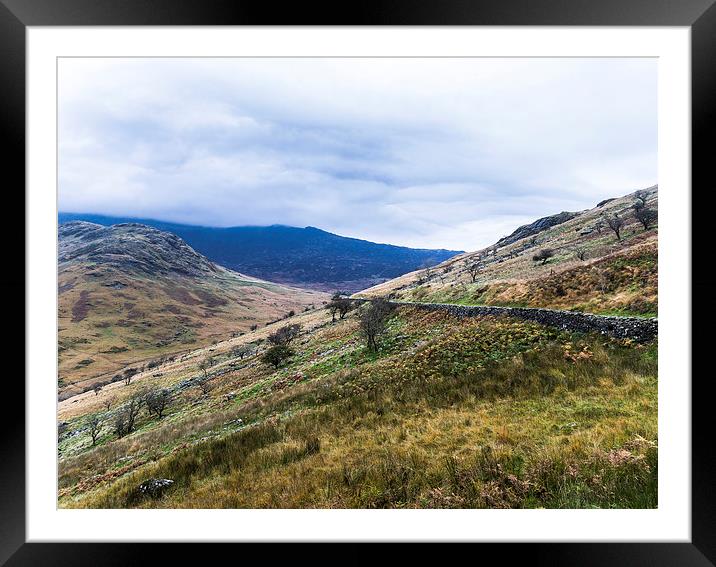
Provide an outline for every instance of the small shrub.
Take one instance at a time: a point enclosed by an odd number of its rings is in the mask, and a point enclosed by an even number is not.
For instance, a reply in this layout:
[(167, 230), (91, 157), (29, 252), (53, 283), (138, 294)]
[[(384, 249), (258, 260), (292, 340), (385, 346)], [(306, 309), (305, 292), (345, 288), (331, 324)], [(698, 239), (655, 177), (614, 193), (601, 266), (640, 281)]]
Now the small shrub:
[(286, 361), (295, 354), (293, 350), (286, 345), (276, 345), (269, 348), (262, 357), (263, 361), (273, 366), (277, 369)]
[(267, 337), (268, 341), (275, 346), (286, 346), (292, 342), (300, 333), (301, 325), (297, 324), (293, 324), (282, 327)]
[(231, 355), (236, 358), (243, 360), (245, 356), (249, 355), (252, 351), (251, 345), (240, 345), (233, 348), (231, 352)]
[(554, 251), (550, 249), (543, 249), (532, 257), (533, 262), (539, 262), (543, 265), (545, 265), (549, 259), (554, 256)]
[(128, 368), (124, 370), (122, 374), (122, 378), (127, 386), (131, 383), (132, 378), (140, 372), (137, 368)]
[(367, 308), (363, 311), (360, 317), (360, 328), (367, 341), (367, 346), (369, 350), (374, 352), (378, 350), (378, 338), (385, 330), (388, 317), (392, 309), (391, 304), (386, 300), (382, 298), (378, 298), (371, 301)]
[(658, 214), (656, 210), (651, 209), (647, 207), (640, 208), (634, 208), (634, 216), (638, 222), (640, 222), (644, 228), (644, 230), (648, 230), (658, 219)]

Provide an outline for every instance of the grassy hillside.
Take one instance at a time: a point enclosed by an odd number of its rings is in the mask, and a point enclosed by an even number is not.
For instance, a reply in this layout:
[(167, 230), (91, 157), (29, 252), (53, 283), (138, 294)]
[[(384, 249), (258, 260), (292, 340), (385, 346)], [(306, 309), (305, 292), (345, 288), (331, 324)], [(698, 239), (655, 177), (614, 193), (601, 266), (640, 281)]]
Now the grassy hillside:
[[(657, 316), (658, 230), (655, 220), (647, 230), (634, 216), (635, 193), (578, 213), (557, 215), (541, 220), (562, 221), (552, 226), (547, 223), (532, 223), (538, 226), (548, 226), (542, 230), (524, 227), (491, 247), (458, 256), (432, 268), (410, 273), (362, 292), (357, 296), (366, 297), (390, 295), (397, 299), (409, 301), (457, 303), (461, 304), (559, 308), (605, 314)], [(624, 220), (619, 239), (605, 221), (615, 215)], [(658, 191), (655, 187), (648, 190), (647, 207), (655, 212), (658, 207)], [(554, 254), (544, 262), (533, 260), (534, 256), (547, 249)]]
[[(369, 351), (358, 329), (358, 311), (333, 324), (327, 311), (301, 314), (287, 321), (303, 326), (289, 363), (277, 370), (262, 361), (266, 337), (279, 323), (216, 345), (159, 368), (158, 376), (142, 375), (128, 386), (118, 384), (62, 402), (59, 409), (65, 430), (60, 439), (60, 506), (65, 507), (654, 507), (656, 503), (657, 410), (656, 345), (635, 345), (598, 336), (563, 333), (535, 324), (492, 317), (464, 320), (404, 307), (392, 312), (378, 352)], [(142, 390), (161, 387), (172, 391), (172, 405), (161, 420), (142, 411), (135, 432), (118, 440), (112, 431), (113, 412)], [(138, 495), (137, 484), (152, 477), (173, 479), (176, 483), (159, 499)], [(201, 390), (198, 363), (212, 355), (209, 392)], [(87, 426), (94, 415), (107, 423), (93, 448)], [(249, 353), (239, 358), (237, 347), (249, 344)]]
[[(94, 383), (107, 384), (126, 366), (142, 367), (150, 361), (190, 351), (198, 347), (283, 317), (289, 312), (320, 307), (326, 298), (324, 294), (272, 284), (215, 266), (189, 248), (173, 249), (174, 243), (165, 241), (166, 233), (129, 226), (124, 229), (107, 229), (98, 233), (91, 232), (93, 224), (79, 223), (73, 230), (65, 228), (60, 234), (60, 263), (58, 273), (58, 343), (60, 396), (65, 397), (90, 388)], [(154, 243), (144, 240), (147, 236), (160, 239)]]
[[(170, 281), (152, 277), (131, 301), (155, 298), (131, 324), (165, 324), (175, 332), (181, 324), (155, 308), (167, 293), (189, 321), (205, 323), (192, 331), (206, 334), (203, 346), (154, 363), (127, 383), (117, 381), (59, 402), (59, 507), (218, 508), (234, 507), (285, 508), (652, 508), (658, 505), (657, 341), (641, 344), (596, 334), (570, 332), (510, 318), (490, 316), (463, 318), (406, 305), (385, 309), (378, 322), (369, 316), (380, 302), (356, 304), (343, 317), (319, 306), (244, 332), (238, 314), (228, 309), (246, 300), (230, 299), (221, 274), (208, 277), (214, 288), (164, 289), (180, 283), (175, 272)], [(614, 314), (657, 314), (657, 228), (645, 228), (632, 217), (633, 194), (579, 213), (561, 213), (522, 227), (493, 247), (451, 259), (436, 268), (408, 274), (359, 294), (414, 301), (547, 307)], [(106, 296), (81, 296), (95, 276), (85, 273), (66, 293), (73, 294), (64, 317), (81, 318), (76, 336), (98, 338), (95, 301), (105, 301), (103, 313), (116, 313), (128, 288), (112, 289), (110, 276), (103, 279)], [(287, 309), (265, 284), (252, 282), (245, 289), (258, 289), (246, 311), (252, 316)], [(154, 496), (139, 492), (140, 484), (154, 478), (174, 481)], [(598, 221), (616, 214), (625, 220), (619, 237)], [(103, 328), (114, 337), (122, 333), (126, 313)], [(228, 300), (208, 307), (181, 298), (211, 299), (205, 293)], [(130, 361), (150, 349), (149, 342), (122, 353)], [(377, 348), (371, 348), (366, 328), (377, 329)], [(646, 198), (649, 209), (656, 210), (656, 188)], [(532, 258), (545, 249), (553, 252), (541, 261)], [(178, 337), (166, 339), (173, 349), (182, 342)], [(197, 263), (178, 261), (182, 270)], [(153, 326), (143, 332), (155, 341)]]

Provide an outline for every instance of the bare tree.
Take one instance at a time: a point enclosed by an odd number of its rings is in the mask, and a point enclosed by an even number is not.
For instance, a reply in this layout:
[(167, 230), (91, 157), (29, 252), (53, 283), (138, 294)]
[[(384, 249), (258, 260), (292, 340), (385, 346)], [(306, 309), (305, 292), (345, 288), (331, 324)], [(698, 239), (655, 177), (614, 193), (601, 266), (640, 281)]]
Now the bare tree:
[(140, 372), (137, 368), (128, 368), (126, 369), (125, 369), (122, 376), (124, 381), (127, 386), (131, 383), (132, 378), (137, 374)]
[(338, 300), (338, 310), (340, 319), (344, 319), (352, 307), (352, 301), (347, 298), (342, 298)]
[(141, 409), (143, 401), (140, 396), (135, 396), (130, 399), (126, 407), (127, 419), (127, 432), (130, 433), (134, 430), (135, 424), (136, 419)]
[(340, 292), (336, 292), (333, 296), (331, 301), (326, 305), (326, 309), (328, 309), (332, 316), (332, 322), (335, 322), (336, 315), (339, 315), (342, 320), (352, 307), (352, 303), (350, 299), (344, 296), (344, 294)]
[(300, 333), (301, 325), (297, 324), (293, 324), (282, 327), (267, 337), (268, 341), (273, 345), (278, 346), (285, 346), (291, 343)]
[(473, 283), (475, 282), (481, 270), (481, 264), (478, 262), (472, 262), (469, 260), (465, 260), (465, 268), (470, 276)]
[(586, 256), (587, 250), (587, 248), (582, 246), (577, 246), (574, 250), (575, 255), (580, 261), (584, 261)]
[(616, 236), (618, 241), (620, 241), (621, 237), (620, 233), (625, 223), (624, 218), (617, 216), (619, 215), (615, 213), (611, 215), (605, 215), (604, 219), (608, 227), (614, 232)]
[(106, 410), (110, 410), (111, 407), (115, 401), (115, 398), (113, 397), (108, 397), (103, 403), (103, 404), (106, 409)]
[(634, 217), (644, 226), (644, 230), (648, 230), (658, 219), (658, 214), (656, 210), (646, 207), (638, 208), (634, 207)]
[(378, 339), (385, 329), (388, 317), (392, 309), (391, 304), (386, 300), (382, 298), (376, 298), (370, 302), (366, 309), (363, 310), (360, 317), (360, 328), (367, 341), (367, 345), (368, 349), (374, 352), (378, 350)]
[(202, 359), (198, 364), (197, 366), (199, 370), (200, 370), (204, 373), (204, 377), (207, 378), (208, 376), (208, 369), (209, 369), (211, 365), (209, 361), (209, 359)]
[(249, 355), (252, 351), (251, 345), (243, 344), (245, 345), (240, 345), (233, 348), (231, 352), (232, 356), (243, 360), (245, 356)]
[(632, 207), (636, 210), (642, 209), (647, 207), (647, 203), (648, 201), (649, 195), (648, 191), (644, 190), (640, 190), (635, 193), (635, 201)]
[(142, 396), (135, 395), (118, 411), (115, 417), (115, 431), (118, 437), (122, 437), (134, 431), (136, 419), (141, 409), (143, 402)]
[(596, 233), (601, 234), (602, 231), (605, 226), (604, 220), (600, 219), (598, 220), (597, 220), (593, 226), (593, 228), (598, 232)]
[(125, 411), (119, 411), (115, 414), (114, 423), (114, 431), (118, 439), (119, 438), (124, 437), (127, 433), (126, 423), (127, 419)]
[(541, 265), (545, 265), (549, 259), (554, 256), (554, 251), (551, 249), (544, 249), (532, 256), (532, 260), (536, 262), (541, 262)]
[(168, 389), (163, 389), (149, 392), (145, 395), (145, 402), (150, 415), (154, 414), (158, 419), (162, 419), (164, 413), (171, 401), (171, 395)]
[(332, 322), (335, 322), (336, 318), (336, 314), (337, 315), (339, 310), (337, 300), (333, 300), (326, 305), (326, 309), (331, 313), (332, 318)]
[(92, 446), (95, 446), (98, 437), (103, 427), (103, 423), (97, 415), (90, 417), (89, 424), (89, 431), (92, 441)]

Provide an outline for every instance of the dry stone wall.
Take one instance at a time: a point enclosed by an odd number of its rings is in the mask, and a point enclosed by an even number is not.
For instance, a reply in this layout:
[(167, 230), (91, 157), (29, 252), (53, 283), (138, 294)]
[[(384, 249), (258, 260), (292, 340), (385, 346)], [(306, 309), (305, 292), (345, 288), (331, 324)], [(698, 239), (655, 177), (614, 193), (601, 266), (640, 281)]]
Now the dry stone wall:
[(443, 311), (458, 317), (470, 317), (488, 315), (506, 316), (535, 322), (568, 331), (591, 332), (595, 331), (612, 337), (630, 339), (639, 342), (647, 342), (657, 337), (658, 333), (658, 318), (649, 318), (606, 316), (577, 312), (539, 308), (529, 308), (486, 306), (468, 306), (438, 303), (391, 302), (395, 306), (408, 305), (430, 311)]

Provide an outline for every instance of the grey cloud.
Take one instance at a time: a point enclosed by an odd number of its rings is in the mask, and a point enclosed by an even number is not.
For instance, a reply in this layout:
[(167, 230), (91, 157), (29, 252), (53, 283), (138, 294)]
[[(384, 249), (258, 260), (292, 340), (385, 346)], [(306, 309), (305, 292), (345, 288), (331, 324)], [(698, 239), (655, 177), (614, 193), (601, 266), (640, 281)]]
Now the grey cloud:
[(206, 225), (274, 224), (311, 225), (350, 236), (414, 246), (471, 249), (488, 244), (525, 222), (562, 210), (587, 208), (602, 199), (656, 183), (656, 60), (644, 59), (202, 59), (65, 59), (59, 67), (60, 210), (141, 216)]

